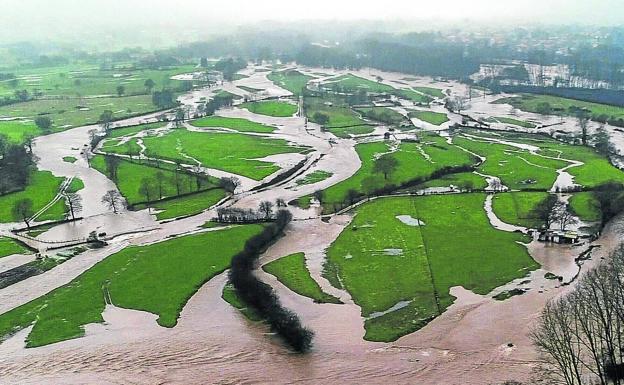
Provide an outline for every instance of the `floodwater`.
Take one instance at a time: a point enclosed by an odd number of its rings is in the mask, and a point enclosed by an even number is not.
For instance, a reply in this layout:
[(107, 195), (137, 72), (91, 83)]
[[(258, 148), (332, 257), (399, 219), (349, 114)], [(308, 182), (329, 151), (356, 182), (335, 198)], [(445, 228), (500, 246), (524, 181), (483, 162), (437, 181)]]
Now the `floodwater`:
[[(154, 314), (119, 308), (109, 303), (104, 312), (104, 324), (86, 325), (84, 337), (38, 348), (24, 349), (24, 342), (29, 330), (22, 330), (0, 346), (0, 383), (15, 384), (155, 384), (208, 384), (320, 383), (337, 384), (484, 384), (515, 380), (528, 382), (539, 359), (527, 335), (545, 302), (573, 288), (542, 278), (546, 270), (571, 280), (604, 257), (622, 241), (624, 219), (619, 218), (606, 227), (592, 258), (579, 268), (573, 260), (585, 248), (530, 243), (528, 251), (544, 268), (529, 274), (529, 283), (513, 282), (508, 285), (528, 287), (528, 293), (500, 302), (455, 286), (450, 292), (456, 299), (447, 311), (420, 330), (390, 343), (377, 343), (364, 341), (364, 322), (360, 309), (347, 292), (333, 287), (322, 275), (325, 251), (351, 221), (351, 215), (335, 215), (327, 222), (321, 220), (316, 207), (307, 210), (292, 209), (295, 219), (282, 237), (262, 255), (261, 264), (295, 252), (304, 252), (311, 275), (324, 291), (341, 299), (344, 304), (318, 304), (289, 290), (272, 276), (259, 268), (255, 274), (274, 287), (284, 305), (299, 314), (304, 324), (316, 332), (314, 349), (307, 355), (292, 354), (261, 324), (253, 324), (220, 297), (228, 275), (223, 273), (202, 286), (184, 307), (176, 327), (170, 329), (159, 327)], [(85, 221), (58, 226), (40, 236), (41, 242), (85, 236), (90, 229), (105, 232), (112, 236), (136, 229), (142, 232), (114, 237), (104, 249), (87, 251), (48, 272), (0, 290), (0, 313), (8, 311), (68, 282), (102, 259), (124, 247), (161, 241), (170, 236), (193, 232), (215, 214), (212, 210), (174, 222), (159, 223), (146, 212), (111, 213), (99, 201), (104, 192), (115, 187), (105, 176), (88, 167), (78, 153), (88, 141), (88, 126), (36, 139), (35, 152), (40, 158), (39, 167), (65, 177), (78, 176), (84, 181)], [(278, 126), (278, 131), (267, 136), (284, 138), (295, 144), (313, 148), (303, 169), (277, 186), (251, 193), (239, 192), (226, 204), (255, 209), (260, 201), (281, 198), (289, 201), (332, 185), (353, 175), (360, 167), (354, 140), (339, 139), (331, 146), (328, 141), (331, 136), (312, 123), (305, 129), (301, 118), (270, 118), (234, 108), (218, 112), (224, 116), (242, 117)], [(364, 69), (355, 74), (371, 79), (381, 75), (385, 83), (439, 87), (457, 94), (466, 94), (466, 86), (452, 82), (435, 83), (430, 79), (405, 80), (405, 75)], [(259, 88), (265, 96), (285, 96), (291, 94), (268, 81), (265, 72), (256, 72), (251, 68), (245, 71), (250, 77), (225, 85), (221, 88), (237, 94), (246, 94), (238, 85)], [(521, 227), (503, 223), (491, 210), (493, 195), (488, 195), (484, 207), (492, 226), (505, 231), (527, 231)], [(510, 107), (473, 101), (469, 113), (502, 115)], [(333, 172), (331, 177), (314, 184), (297, 186), (295, 180), (316, 170)], [(182, 103), (192, 106), (215, 90), (195, 90), (182, 98)], [(304, 73), (324, 72), (332, 76), (345, 72), (303, 68)], [(274, 159), (287, 165), (302, 158), (286, 156)], [(409, 225), (422, 225), (418, 218), (397, 218)], [(74, 164), (63, 162), (62, 157), (72, 155), (80, 159)], [(128, 119), (123, 124), (144, 122), (148, 117)], [(557, 127), (572, 129), (571, 122)], [(459, 118), (450, 114), (453, 122)], [(532, 115), (519, 118), (533, 119)]]

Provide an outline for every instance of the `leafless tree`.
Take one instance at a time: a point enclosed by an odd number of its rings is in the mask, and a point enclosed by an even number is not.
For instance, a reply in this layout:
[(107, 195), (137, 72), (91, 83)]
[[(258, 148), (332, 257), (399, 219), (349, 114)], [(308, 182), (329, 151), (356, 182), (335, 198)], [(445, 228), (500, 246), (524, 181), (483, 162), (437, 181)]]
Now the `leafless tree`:
[(122, 207), (123, 203), (123, 198), (119, 192), (115, 190), (109, 190), (103, 196), (101, 201), (107, 205), (114, 213), (118, 213), (118, 210)]
[(80, 212), (81, 212), (83, 208), (82, 203), (82, 198), (76, 193), (68, 193), (70, 194), (66, 194), (66, 200), (73, 220), (76, 220), (75, 216)]
[(561, 231), (565, 231), (569, 225), (573, 225), (578, 223), (578, 221), (569, 210), (568, 205), (562, 202), (558, 202), (553, 208), (550, 217), (550, 223), (558, 223)]
[(264, 213), (265, 219), (270, 219), (271, 215), (273, 211), (273, 203), (269, 201), (262, 201), (259, 206), (259, 212)]
[(219, 186), (228, 192), (233, 194), (236, 190), (241, 184), (241, 182), (239, 178), (235, 177), (223, 177), (219, 179)]
[(541, 368), (543, 372), (554, 376), (558, 383), (569, 385), (592, 384), (611, 384), (620, 385), (624, 383), (624, 247), (620, 246), (610, 257), (607, 262), (588, 272), (580, 279), (575, 290), (564, 296), (549, 303), (544, 309), (536, 328), (532, 333), (532, 339), (545, 358), (545, 366)]
[(287, 206), (286, 201), (282, 198), (277, 198), (276, 201), (276, 205), (279, 209), (281, 207), (285, 207)]

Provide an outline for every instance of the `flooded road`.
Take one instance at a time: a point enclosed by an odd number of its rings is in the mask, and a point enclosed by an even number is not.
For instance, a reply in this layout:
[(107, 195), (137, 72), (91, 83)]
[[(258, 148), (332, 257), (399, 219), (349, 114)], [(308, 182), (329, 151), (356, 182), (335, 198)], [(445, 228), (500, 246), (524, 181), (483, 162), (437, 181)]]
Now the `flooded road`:
[[(528, 381), (538, 358), (528, 338), (530, 328), (546, 301), (571, 289), (543, 276), (547, 270), (570, 280), (580, 271), (573, 258), (583, 249), (532, 242), (527, 246), (530, 253), (544, 268), (531, 273), (525, 294), (501, 301), (475, 294), (461, 287), (451, 288), (451, 294), (457, 298), (447, 311), (420, 330), (391, 343), (374, 343), (363, 340), (364, 328), (360, 309), (345, 291), (334, 288), (322, 275), (325, 250), (351, 221), (351, 215), (335, 215), (327, 222), (320, 220), (317, 207), (306, 210), (290, 207), (295, 218), (284, 236), (262, 255), (261, 264), (295, 252), (304, 252), (311, 275), (324, 291), (341, 299), (345, 304), (318, 304), (289, 290), (272, 276), (258, 269), (255, 274), (276, 289), (283, 304), (297, 313), (316, 334), (313, 351), (305, 355), (291, 354), (262, 324), (252, 323), (220, 297), (228, 275), (223, 273), (202, 286), (184, 307), (177, 326), (169, 329), (158, 326), (152, 314), (108, 305), (103, 315), (105, 324), (87, 325), (85, 337), (27, 350), (23, 344), (29, 330), (22, 330), (0, 346), (0, 384), (155, 384), (279, 384), (306, 383), (349, 384), (477, 384), (500, 383), (506, 380)], [(44, 274), (30, 278), (0, 291), (0, 314), (10, 310), (70, 281), (96, 263), (128, 245), (147, 244), (195, 231), (216, 213), (212, 210), (173, 222), (159, 223), (145, 211), (112, 214), (100, 201), (101, 195), (116, 186), (103, 175), (89, 168), (79, 152), (89, 140), (90, 126), (72, 129), (61, 133), (38, 138), (35, 144), (40, 168), (65, 177), (81, 177), (86, 187), (80, 193), (86, 203), (83, 221), (57, 226), (40, 236), (42, 241), (85, 237), (92, 229), (113, 235), (136, 229), (145, 231), (116, 237), (103, 249), (87, 251)], [(337, 139), (333, 145), (328, 142), (332, 136), (313, 124), (304, 127), (302, 118), (275, 118), (254, 114), (238, 107), (219, 111), (219, 115), (245, 118), (279, 127), (270, 135), (312, 148), (308, 161), (300, 173), (275, 186), (255, 192), (241, 191), (227, 204), (245, 208), (257, 208), (260, 201), (281, 198), (289, 201), (335, 184), (352, 176), (362, 166), (351, 139)], [(222, 88), (234, 93), (244, 94), (237, 86), (254, 87), (271, 96), (288, 96), (289, 92), (276, 86), (266, 78), (267, 72), (255, 72), (250, 68), (248, 78), (225, 84)], [(624, 234), (624, 218), (618, 218), (606, 228), (591, 259), (580, 270), (585, 271), (618, 245)], [(466, 91), (465, 86), (452, 82), (434, 83), (429, 79), (404, 80), (406, 75), (363, 70), (356, 75), (372, 79), (379, 74), (386, 83), (396, 87), (399, 81), (412, 85), (432, 86), (459, 93)], [(492, 195), (488, 195), (484, 208), (493, 226), (505, 231), (522, 231), (527, 229), (502, 223), (491, 210)], [(295, 180), (317, 170), (332, 172), (332, 177), (313, 184), (299, 186)], [(201, 98), (213, 94), (214, 90), (195, 90), (182, 98), (183, 104), (192, 106)], [(119, 124), (140, 123), (153, 116), (130, 119)], [(64, 156), (74, 156), (80, 159), (74, 164), (61, 161)], [(481, 104), (474, 102), (471, 111), (479, 110)], [(16, 262), (7, 259), (4, 269)], [(306, 69), (302, 72), (321, 72), (317, 69)], [(451, 122), (461, 119), (451, 114)], [(343, 73), (324, 70), (332, 75)]]

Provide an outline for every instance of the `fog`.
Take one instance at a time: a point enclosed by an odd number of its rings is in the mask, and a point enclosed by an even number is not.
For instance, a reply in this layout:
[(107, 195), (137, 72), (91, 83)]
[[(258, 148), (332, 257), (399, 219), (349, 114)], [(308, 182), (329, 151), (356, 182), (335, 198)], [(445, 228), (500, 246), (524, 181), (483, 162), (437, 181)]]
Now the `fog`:
[(401, 27), (409, 26), (414, 29), (450, 26), (475, 26), (475, 24), (512, 25), (519, 23), (568, 24), (572, 23), (610, 25), (619, 24), (624, 21), (624, 2), (617, 0), (440, 0), (433, 1), (413, 0), (404, 1), (336, 0), (297, 1), (277, 0), (232, 0), (221, 2), (210, 0), (102, 0), (0, 0), (0, 43), (29, 40), (89, 40), (95, 38), (118, 40), (120, 33), (135, 38), (149, 36), (145, 40), (157, 45), (203, 38), (210, 34), (229, 31), (244, 25), (265, 22), (267, 27), (274, 25), (271, 21), (305, 24), (313, 20), (344, 22), (383, 20), (390, 26)]

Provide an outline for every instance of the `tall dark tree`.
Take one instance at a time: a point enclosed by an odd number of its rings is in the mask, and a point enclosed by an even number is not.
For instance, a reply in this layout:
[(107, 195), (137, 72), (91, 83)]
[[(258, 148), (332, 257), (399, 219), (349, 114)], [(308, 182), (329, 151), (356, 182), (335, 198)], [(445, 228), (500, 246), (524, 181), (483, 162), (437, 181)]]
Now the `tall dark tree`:
[(12, 209), (12, 214), (14, 219), (17, 220), (22, 221), (26, 224), (27, 228), (30, 228), (30, 219), (34, 214), (33, 206), (33, 202), (30, 198), (25, 198), (16, 201)]
[(397, 159), (392, 156), (385, 155), (387, 156), (382, 156), (378, 158), (374, 161), (373, 171), (376, 173), (382, 173), (387, 181), (388, 176), (395, 172), (398, 167), (399, 163)]

